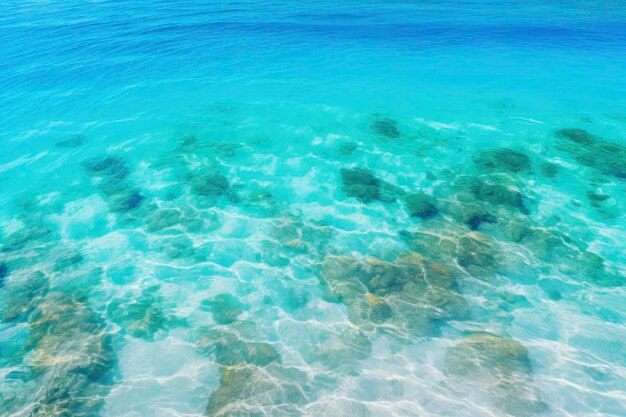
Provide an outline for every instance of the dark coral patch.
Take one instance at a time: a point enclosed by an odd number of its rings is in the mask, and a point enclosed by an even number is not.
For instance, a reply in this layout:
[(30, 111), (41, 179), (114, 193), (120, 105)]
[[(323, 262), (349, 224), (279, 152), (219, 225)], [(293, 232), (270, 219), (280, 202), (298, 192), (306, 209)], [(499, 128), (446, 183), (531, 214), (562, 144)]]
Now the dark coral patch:
[(140, 207), (144, 201), (144, 197), (141, 192), (126, 181), (126, 179), (130, 174), (130, 170), (124, 160), (117, 156), (105, 156), (101, 157), (92, 158), (82, 162), (82, 165), (88, 174), (97, 180), (98, 189), (107, 199), (111, 212), (118, 213), (127, 213)]
[(104, 402), (107, 391), (100, 382), (104, 376), (113, 366), (115, 358), (110, 336), (106, 334), (104, 321), (97, 315), (80, 299), (63, 294), (54, 294), (47, 297), (45, 301), (41, 302), (32, 316), (29, 326), (30, 333), (27, 345), (33, 351), (29, 356), (29, 364), (37, 376), (39, 389), (34, 400), (33, 416), (79, 416), (95, 415)]
[(469, 229), (476, 230), (485, 223), (492, 223), (497, 221), (496, 217), (490, 213), (485, 204), (483, 204), (479, 201), (469, 200), (471, 201), (454, 201), (446, 210), (458, 221), (469, 226)]
[(218, 173), (210, 173), (193, 178), (191, 186), (193, 192), (198, 195), (205, 196), (210, 196), (217, 197), (226, 195), (229, 189), (229, 184), (227, 178)]
[(449, 348), (446, 354), (446, 363), (448, 371), (454, 375), (471, 375), (495, 372), (499, 368), (506, 372), (530, 372), (530, 363), (528, 357), (528, 350), (520, 343), (513, 339), (505, 338), (487, 333), (474, 333), (466, 336), (454, 346)]
[(211, 311), (214, 319), (219, 324), (229, 324), (235, 322), (243, 312), (244, 305), (235, 297), (230, 294), (224, 293), (215, 296), (214, 300), (204, 300), (202, 303), (202, 307)]
[(186, 152), (190, 152), (195, 150), (198, 148), (199, 140), (195, 135), (188, 135), (182, 137), (178, 139), (178, 145), (175, 151)]
[(1, 289), (4, 285), (6, 278), (9, 274), (9, 270), (8, 266), (6, 262), (0, 262), (0, 287)]
[(607, 200), (611, 198), (609, 197), (611, 196), (591, 190), (587, 192), (587, 197), (593, 206), (594, 205), (600, 205)]
[(393, 202), (402, 197), (405, 193), (404, 189), (377, 178), (371, 170), (360, 168), (342, 168), (340, 172), (342, 181), (342, 189), (346, 195), (356, 198), (362, 202), (367, 203), (377, 200), (388, 203)]
[(82, 162), (82, 165), (89, 175), (103, 177), (103, 176), (115, 178), (119, 180), (125, 179), (130, 173), (130, 171), (126, 163), (122, 158), (115, 156), (108, 156), (104, 157), (95, 157)]
[(559, 138), (565, 139), (579, 144), (586, 145), (595, 145), (600, 139), (600, 138), (588, 132), (583, 129), (575, 128), (563, 128), (555, 131), (555, 135)]
[(42, 301), (49, 289), (49, 282), (47, 277), (41, 272), (37, 272), (28, 276), (20, 275), (8, 282), (2, 293), (0, 293), (0, 320), (7, 321), (13, 320), (19, 317), (27, 317)]
[(143, 196), (138, 189), (129, 188), (117, 194), (110, 196), (109, 201), (109, 206), (111, 211), (115, 213), (122, 212), (128, 212), (135, 209), (139, 208), (144, 200)]
[(359, 168), (341, 168), (341, 176), (343, 185), (342, 189), (348, 196), (356, 198), (365, 203), (378, 199), (380, 195), (381, 182), (370, 170)]
[(47, 240), (52, 235), (52, 230), (46, 227), (34, 226), (36, 227), (25, 227), (9, 235), (5, 240), (5, 245), (2, 250), (7, 251), (18, 250), (30, 243)]
[(70, 268), (78, 264), (84, 260), (84, 257), (82, 253), (77, 251), (78, 252), (70, 252), (62, 254), (55, 262), (54, 269), (56, 271), (62, 271), (66, 269)]
[(380, 194), (378, 199), (383, 202), (389, 203), (394, 202), (406, 194), (406, 193), (402, 188), (381, 180)]
[(113, 321), (121, 325), (122, 327), (130, 336), (147, 340), (153, 340), (158, 331), (170, 329), (182, 321), (175, 317), (160, 306), (162, 300), (157, 293), (159, 287), (153, 286), (144, 289), (139, 297), (134, 300), (128, 300), (127, 298), (115, 300), (109, 304), (108, 311)]
[(559, 166), (555, 164), (547, 162), (545, 162), (541, 164), (540, 169), (542, 175), (547, 178), (553, 178), (557, 176), (559, 172)]
[(587, 193), (587, 198), (591, 206), (599, 212), (603, 217), (608, 219), (615, 218), (623, 214), (623, 209), (619, 203), (618, 200), (603, 192), (598, 190), (588, 190)]
[(547, 406), (542, 400), (540, 395), (532, 382), (530, 362), (528, 356), (528, 351), (521, 343), (516, 340), (486, 333), (474, 333), (465, 336), (455, 345), (448, 348), (446, 355), (446, 364), (448, 372), (454, 376), (468, 378), (473, 383), (486, 383), (491, 397), (497, 407), (510, 415), (519, 417), (532, 415), (546, 410)]
[(157, 232), (167, 228), (175, 225), (179, 223), (181, 219), (181, 211), (174, 209), (162, 209), (154, 212), (148, 217), (147, 222), (147, 230), (151, 232)]
[(413, 233), (405, 231), (401, 232), (401, 237), (406, 240), (413, 250), (447, 265), (456, 264), (461, 267), (469, 274), (482, 280), (489, 280), (506, 267), (504, 255), (497, 245), (497, 241), (482, 233), (474, 231), (468, 233), (466, 228), (454, 223), (445, 222), (438, 219), (433, 219), (424, 222), (419, 230)]
[(623, 285), (625, 278), (607, 264), (601, 256), (587, 250), (584, 242), (574, 240), (569, 236), (556, 230), (552, 230), (544, 228), (527, 228), (519, 242), (531, 251), (536, 257), (545, 262), (552, 264), (562, 272), (570, 276), (594, 282), (595, 284), (609, 287)]
[(193, 242), (188, 237), (184, 236), (177, 236), (169, 241), (165, 247), (165, 252), (167, 256), (173, 259), (184, 258), (192, 257), (195, 253), (195, 248)]
[(464, 176), (459, 178), (455, 183), (455, 187), (462, 193), (469, 194), (466, 199), (464, 195), (462, 200), (471, 202), (472, 199), (495, 206), (503, 206), (517, 210), (527, 215), (528, 211), (525, 205), (523, 197), (519, 190), (503, 178), (499, 176), (485, 177)]
[(395, 262), (388, 262), (375, 258), (368, 257), (360, 260), (348, 257), (327, 256), (324, 261), (320, 281), (326, 299), (331, 302), (342, 302), (347, 306), (350, 320), (365, 330), (375, 326), (383, 326), (390, 331), (406, 332), (416, 336), (432, 335), (438, 332), (437, 321), (464, 317), (467, 312), (467, 304), (456, 289), (456, 283), (452, 270), (441, 264), (429, 261), (415, 252), (398, 258)]
[(248, 364), (258, 366), (266, 366), (272, 363), (279, 363), (281, 359), (280, 355), (276, 349), (269, 343), (244, 341), (236, 335), (227, 331), (207, 331), (198, 342), (198, 346), (203, 353), (214, 355), (217, 363), (224, 366), (235, 366)]
[(478, 199), (494, 205), (502, 205), (511, 207), (517, 209), (523, 213), (527, 213), (528, 211), (525, 206), (520, 192), (514, 189), (499, 184), (483, 183), (474, 190), (475, 194)]
[(339, 155), (346, 156), (350, 155), (358, 148), (358, 144), (357, 144), (353, 142), (346, 142), (337, 147), (337, 152)]
[(83, 134), (75, 134), (68, 138), (60, 141), (56, 142), (55, 146), (59, 148), (72, 148), (80, 146), (84, 143), (84, 139), (85, 139)]
[(507, 148), (497, 148), (493, 149), (480, 151), (473, 159), (473, 161), (476, 167), (483, 170), (492, 170), (505, 171), (513, 173), (518, 173), (530, 170), (531, 166), (530, 158), (522, 152)]
[(471, 232), (464, 235), (459, 238), (456, 250), (456, 258), (459, 265), (478, 278), (484, 279), (489, 277), (499, 270), (501, 265), (497, 248), (494, 241), (485, 235), (477, 232)]
[(423, 219), (434, 216), (438, 214), (438, 210), (435, 204), (435, 199), (426, 193), (420, 192), (408, 194), (404, 197), (405, 206), (407, 210), (412, 217), (419, 217)]
[(278, 409), (280, 415), (300, 415), (303, 407), (309, 400), (306, 373), (298, 369), (280, 366), (262, 367), (251, 365), (220, 367), (220, 386), (211, 393), (204, 415), (209, 417), (226, 416), (260, 416), (266, 414), (266, 409)]
[(386, 137), (390, 139), (396, 139), (402, 136), (402, 134), (398, 127), (398, 124), (395, 120), (387, 118), (383, 118), (372, 122), (370, 126), (375, 133), (382, 136)]
[(602, 138), (592, 134), (582, 129), (570, 128), (572, 129), (560, 129), (555, 132), (555, 136), (561, 140), (557, 145), (557, 149), (567, 152), (579, 163), (596, 169), (606, 175), (610, 175), (622, 179), (626, 179), (626, 146), (619, 143), (608, 141)]

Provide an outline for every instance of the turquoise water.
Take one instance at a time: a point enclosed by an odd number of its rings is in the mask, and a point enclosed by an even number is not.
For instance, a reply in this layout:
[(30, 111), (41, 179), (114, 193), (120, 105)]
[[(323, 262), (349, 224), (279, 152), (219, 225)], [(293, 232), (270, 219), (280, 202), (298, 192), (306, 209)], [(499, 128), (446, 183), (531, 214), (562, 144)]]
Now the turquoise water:
[(298, 3), (279, 1), (61, 1), (7, 1), (0, 5), (0, 403), (0, 416), (605, 416), (626, 416), (625, 293), (626, 197), (626, 4), (615, 1), (363, 1)]

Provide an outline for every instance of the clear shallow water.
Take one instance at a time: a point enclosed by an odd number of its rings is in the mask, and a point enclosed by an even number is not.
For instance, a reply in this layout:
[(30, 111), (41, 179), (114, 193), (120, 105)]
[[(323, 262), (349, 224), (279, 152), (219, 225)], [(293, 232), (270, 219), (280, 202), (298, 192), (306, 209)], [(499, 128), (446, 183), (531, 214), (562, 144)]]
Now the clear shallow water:
[(301, 415), (378, 416), (625, 415), (624, 325), (626, 113), (623, 106), (626, 8), (617, 1), (516, 2), (364, 2), (300, 4), (277, 2), (75, 2), (7, 2), (0, 6), (0, 122), (1, 246), (0, 263), (0, 414), (10, 416), (96, 416)]

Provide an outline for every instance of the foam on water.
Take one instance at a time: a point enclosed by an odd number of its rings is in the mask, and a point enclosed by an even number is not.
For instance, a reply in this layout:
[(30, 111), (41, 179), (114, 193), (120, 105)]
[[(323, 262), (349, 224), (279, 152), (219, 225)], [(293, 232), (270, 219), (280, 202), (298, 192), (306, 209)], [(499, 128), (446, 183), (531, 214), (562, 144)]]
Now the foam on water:
[(488, 2), (365, 2), (294, 4), (263, 0), (250, 3), (157, 1), (83, 2), (67, 0), (0, 5), (1, 84), (0, 185), (0, 415), (5, 416), (473, 416), (626, 416), (625, 303), (626, 116), (623, 112), (626, 8), (609, 2), (509, 2), (506, 11)]

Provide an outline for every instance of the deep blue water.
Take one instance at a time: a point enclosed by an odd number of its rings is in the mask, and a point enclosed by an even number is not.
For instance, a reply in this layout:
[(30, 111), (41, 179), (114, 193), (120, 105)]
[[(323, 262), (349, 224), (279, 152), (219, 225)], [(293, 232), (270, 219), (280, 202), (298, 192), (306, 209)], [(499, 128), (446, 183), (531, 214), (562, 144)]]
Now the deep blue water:
[(4, 1), (0, 10), (0, 416), (534, 416), (626, 416), (625, 294), (626, 248), (626, 3), (613, 0), (528, 0), (287, 2), (283, 1), (50, 1)]

